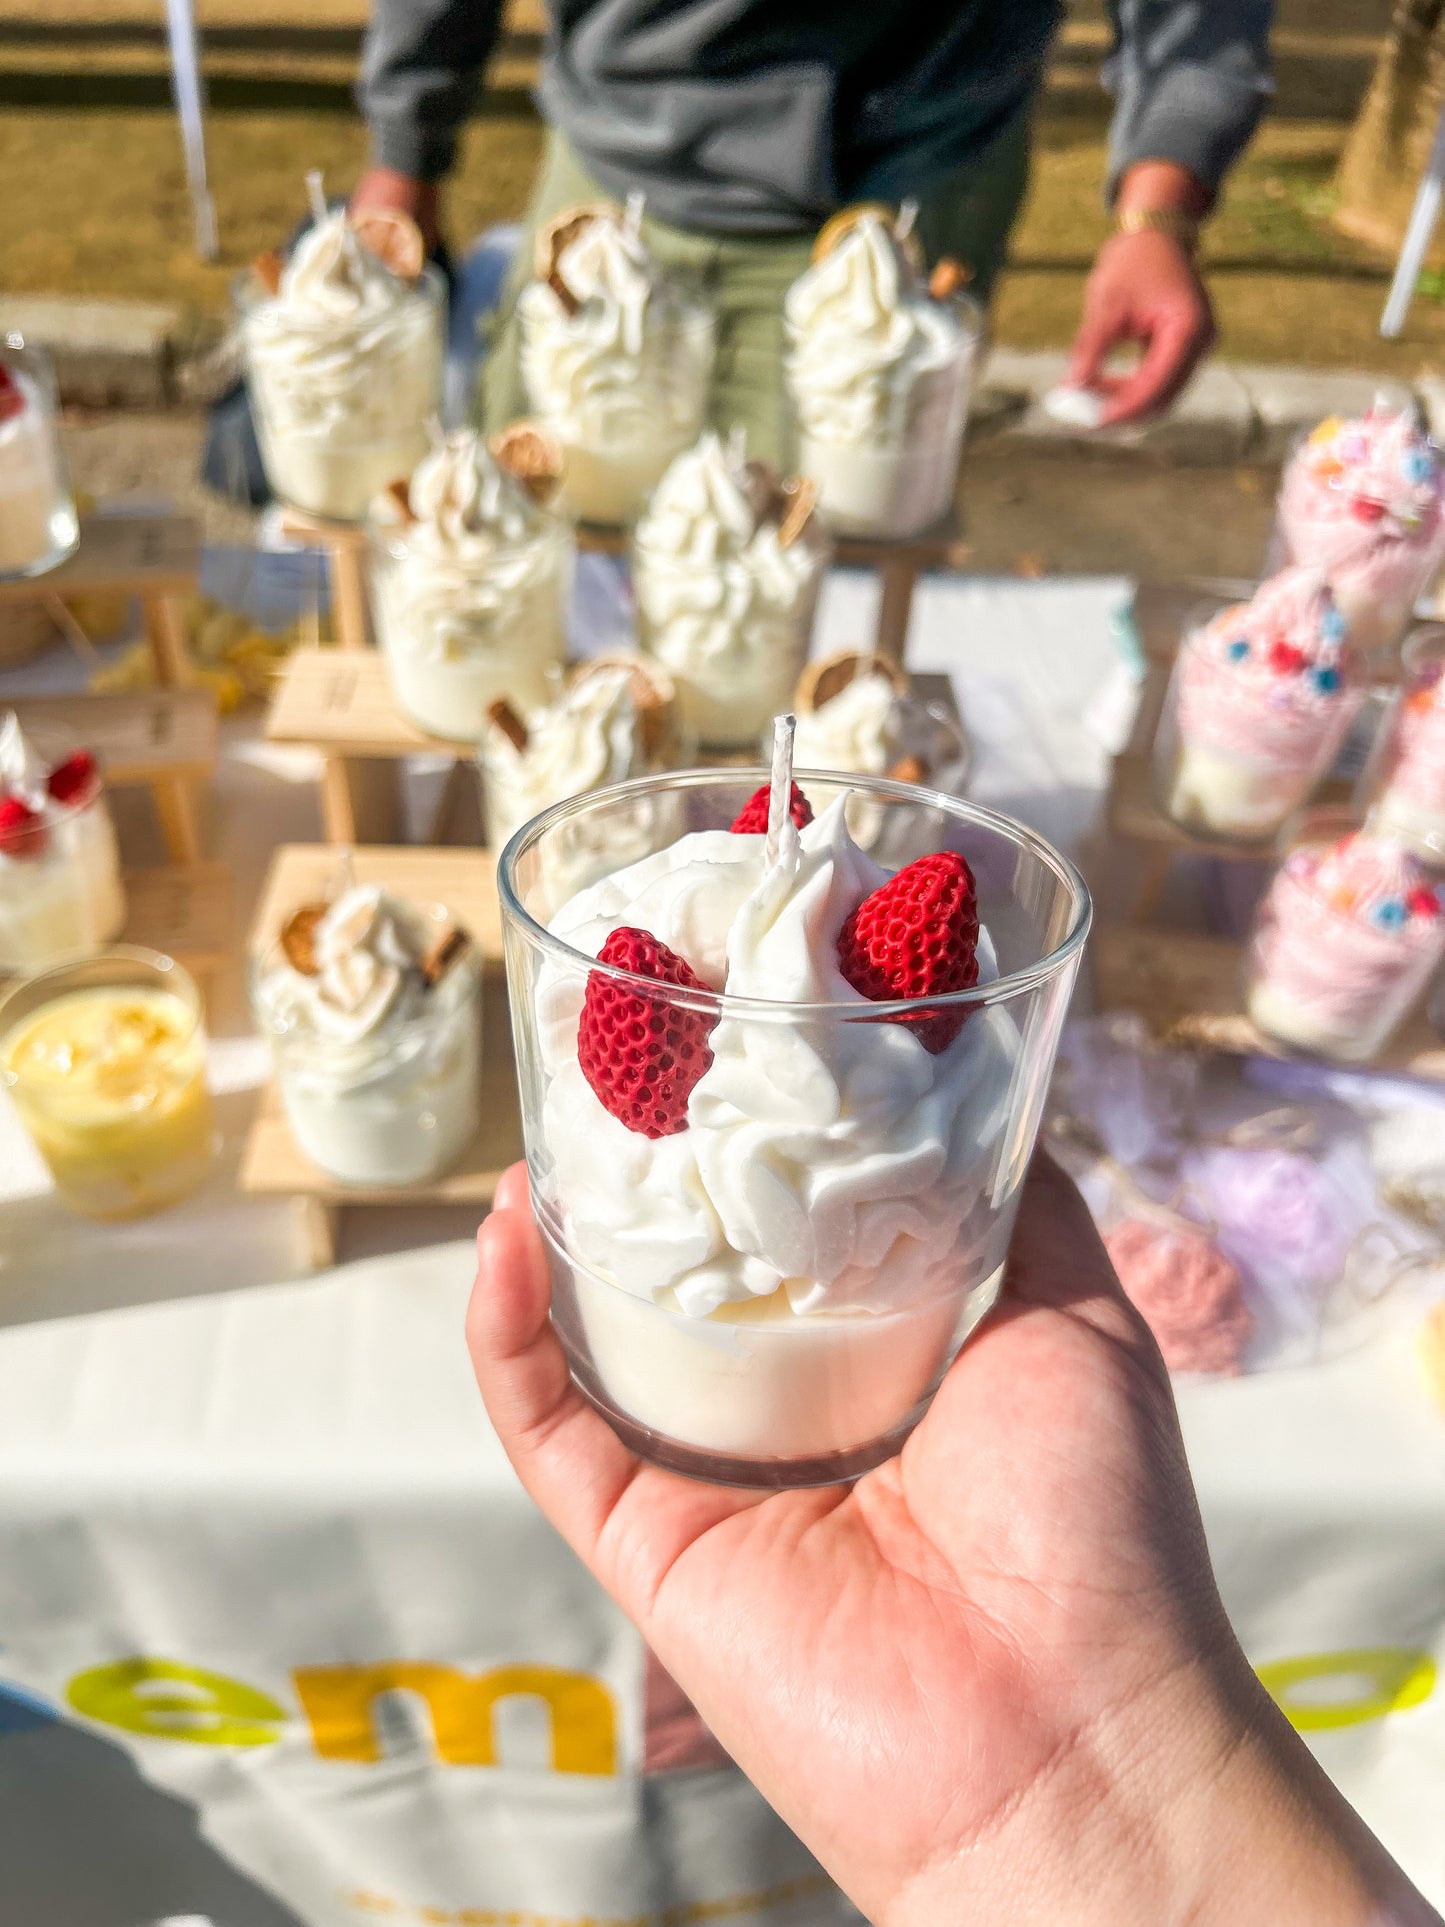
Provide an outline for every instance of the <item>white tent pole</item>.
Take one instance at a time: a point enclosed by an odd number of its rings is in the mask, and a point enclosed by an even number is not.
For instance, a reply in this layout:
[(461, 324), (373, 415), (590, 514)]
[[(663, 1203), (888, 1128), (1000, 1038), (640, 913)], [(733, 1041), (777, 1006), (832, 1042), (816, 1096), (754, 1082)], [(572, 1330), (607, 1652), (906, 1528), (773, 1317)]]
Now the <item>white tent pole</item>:
[(1435, 229), (1445, 188), (1445, 105), (1442, 106), (1424, 175), (1418, 189), (1379, 329), (1381, 336), (1393, 339), (1401, 333), (1421, 269)]
[(204, 107), (199, 45), (192, 0), (166, 0), (167, 24), (173, 92), (180, 124), (186, 171), (193, 209), (196, 247), (203, 259), (216, 260), (219, 249), (214, 204), (209, 190), (204, 132)]

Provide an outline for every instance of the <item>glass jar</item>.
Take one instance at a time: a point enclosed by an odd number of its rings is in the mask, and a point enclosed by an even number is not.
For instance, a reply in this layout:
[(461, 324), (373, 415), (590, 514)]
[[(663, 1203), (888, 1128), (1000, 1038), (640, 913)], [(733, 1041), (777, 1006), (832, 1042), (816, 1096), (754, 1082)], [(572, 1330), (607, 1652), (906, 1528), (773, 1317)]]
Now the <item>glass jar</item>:
[(674, 285), (659, 279), (646, 302), (639, 346), (633, 352), (593, 329), (588, 305), (562, 321), (523, 300), (519, 305), (522, 374), (532, 413), (562, 447), (564, 467), (557, 509), (585, 522), (617, 528), (631, 523), (673, 459), (694, 444), (705, 422), (715, 348), (712, 313), (686, 299)]
[[(955, 294), (947, 304), (957, 324), (950, 352), (923, 367), (840, 369), (837, 380), (840, 392), (803, 393), (795, 379), (790, 386), (795, 422), (797, 471), (817, 483), (819, 510), (837, 535), (907, 541), (937, 526), (951, 513), (957, 491), (970, 399), (984, 336), (983, 312), (970, 297)], [(851, 379), (870, 392), (881, 388), (887, 396), (881, 413), (845, 403)]]
[(441, 408), (446, 286), (440, 272), (429, 265), (394, 307), (339, 319), (288, 305), (283, 297), (263, 293), (248, 275), (236, 286), (235, 297), (246, 376), (266, 477), (277, 499), (297, 510), (332, 522), (362, 521), (375, 497), (393, 480), (410, 475), (429, 450), (428, 425)]
[(206, 1042), (199, 991), (189, 974), (171, 958), (125, 946), (59, 965), (18, 982), (0, 1001), (0, 1077), (66, 1204), (86, 1216), (123, 1220), (155, 1213), (195, 1191), (206, 1178), (214, 1155), (215, 1133), (206, 1077)]
[(482, 736), (490, 706), (501, 699), (520, 709), (546, 702), (554, 671), (564, 660), (576, 549), (570, 528), (554, 521), (515, 545), (487, 550), (478, 542), (469, 556), (454, 548), (445, 553), (418, 543), (409, 525), (371, 525), (372, 606), (376, 630), (398, 706), (419, 726), (437, 736), (476, 743)]
[[(480, 1126), (481, 1017), (482, 982), (480, 961), (474, 948), (456, 959), (418, 1005), (388, 1013), (376, 1028), (357, 1038), (331, 1037), (280, 1018), (260, 987), (267, 974), (285, 963), (279, 943), (252, 964), (251, 1001), (257, 1024), (269, 1040), (282, 1106), (300, 1151), (325, 1173), (343, 1185), (389, 1188), (429, 1183), (454, 1167), (467, 1151)], [(443, 905), (411, 906), (440, 940), (456, 921)]]
[(1403, 678), (1389, 709), (1361, 783), (1360, 802), (1371, 830), (1400, 839), (1426, 864), (1445, 867), (1445, 625), (1429, 625), (1414, 632), (1403, 645)]
[(1335, 807), (1306, 812), (1291, 829), (1282, 860), (1260, 902), (1246, 953), (1245, 998), (1248, 1017), (1265, 1034), (1292, 1048), (1350, 1063), (1366, 1063), (1380, 1054), (1416, 1007), (1445, 954), (1445, 905), (1423, 866), (1398, 841), (1341, 823), (1345, 813)]
[[(98, 767), (91, 765), (78, 787), (61, 802), (49, 796), (32, 822), (0, 828), (0, 975), (39, 971), (69, 954), (91, 950), (116, 938), (125, 923), (126, 909), (116, 839)], [(68, 747), (33, 738), (31, 746), (48, 769), (61, 764)]]
[[(594, 960), (606, 930), (628, 922), (630, 884), (617, 874), (556, 916), (548, 878), (548, 845), (582, 822), (599, 843), (642, 802), (666, 803), (681, 833), (725, 831), (767, 776), (762, 769), (690, 771), (631, 783), (558, 805), (529, 825), (503, 852), (500, 890), (528, 1169), (552, 1275), (552, 1315), (579, 1388), (626, 1442), (651, 1461), (706, 1479), (768, 1488), (852, 1479), (894, 1453), (921, 1416), (954, 1355), (994, 1302), (1091, 911), (1079, 874), (1031, 832), (989, 811), (888, 780), (807, 778), (817, 814), (856, 790), (906, 822), (914, 844), (962, 852), (974, 872), (989, 981), (931, 1004), (765, 1001), (661, 983)], [(699, 1047), (721, 1071), (692, 1090), (684, 1126), (650, 1137), (601, 1106), (578, 1061), (579, 1016), (596, 988), (644, 1002), (639, 1021), (678, 1062)], [(737, 908), (760, 874), (761, 838), (710, 838), (698, 856), (707, 872), (699, 893), (677, 869), (646, 895), (658, 858), (637, 881), (639, 922), (672, 905), (695, 953), (705, 943), (737, 962), (724, 902)], [(937, 1155), (916, 1157), (919, 1131), (938, 1137)]]
[(1336, 663), (1275, 680), (1268, 688), (1234, 671), (1218, 654), (1211, 631), (1224, 612), (1214, 603), (1191, 619), (1176, 656), (1154, 740), (1152, 757), (1154, 794), (1163, 813), (1194, 835), (1222, 842), (1267, 843), (1308, 800), (1333, 765), (1365, 694), (1353, 657), (1346, 652)]
[(45, 351), (12, 332), (0, 344), (0, 580), (38, 576), (54, 568), (75, 550), (79, 537), (79, 524), (61, 438), (58, 402), (52, 365)]

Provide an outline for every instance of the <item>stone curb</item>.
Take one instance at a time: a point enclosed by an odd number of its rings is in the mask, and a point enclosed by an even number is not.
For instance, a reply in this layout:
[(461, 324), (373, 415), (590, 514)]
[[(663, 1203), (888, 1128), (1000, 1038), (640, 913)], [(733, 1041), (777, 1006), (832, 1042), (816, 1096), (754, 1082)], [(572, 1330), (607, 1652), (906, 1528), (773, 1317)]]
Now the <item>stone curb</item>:
[(997, 435), (1043, 444), (1146, 454), (1166, 463), (1203, 466), (1279, 459), (1326, 415), (1361, 413), (1380, 394), (1395, 406), (1417, 405), (1437, 439), (1445, 432), (1445, 378), (1421, 377), (1414, 387), (1364, 371), (1205, 362), (1166, 417), (1140, 428), (1086, 432), (1059, 423), (1042, 408), (1043, 397), (1063, 380), (1068, 358), (1062, 353), (994, 348), (985, 359), (971, 422), (971, 433), (980, 438)]
[[(1360, 371), (1206, 362), (1167, 416), (1143, 428), (1087, 433), (1056, 422), (1042, 407), (1042, 399), (1064, 377), (1064, 354), (994, 347), (987, 355), (973, 406), (969, 433), (977, 440), (999, 435), (1038, 445), (1139, 453), (1166, 463), (1205, 466), (1277, 459), (1326, 415), (1359, 413), (1380, 392), (1397, 405), (1416, 402), (1438, 439), (1445, 438), (1445, 377), (1421, 376), (1412, 387)], [(0, 296), (0, 334), (16, 330), (51, 351), (63, 402), (95, 407), (154, 408), (187, 401), (184, 366), (199, 345), (195, 321), (178, 306), (80, 297)]]

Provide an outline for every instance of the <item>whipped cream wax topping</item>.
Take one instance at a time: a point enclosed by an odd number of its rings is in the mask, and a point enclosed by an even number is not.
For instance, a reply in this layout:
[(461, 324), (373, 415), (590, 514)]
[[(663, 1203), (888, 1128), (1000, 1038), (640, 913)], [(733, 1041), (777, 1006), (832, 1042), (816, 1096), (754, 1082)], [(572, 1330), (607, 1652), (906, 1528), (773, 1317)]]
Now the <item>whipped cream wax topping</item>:
[(625, 664), (603, 666), (575, 681), (555, 702), (527, 714), (527, 745), (519, 749), (496, 723), (490, 723), (484, 743), (488, 774), (508, 822), (515, 826), (560, 800), (644, 772), (647, 763), (631, 669)]
[(416, 468), (409, 485), (409, 504), (416, 521), (405, 531), (408, 544), (447, 558), (484, 560), (491, 552), (524, 543), (544, 526), (544, 517), (523, 488), (492, 459), (479, 432), (462, 428), (449, 434)]
[(883, 774), (900, 754), (897, 742), (897, 714), (903, 702), (887, 675), (859, 674), (817, 709), (798, 714), (794, 753), (799, 767)]
[[(685, 959), (710, 988), (778, 1004), (778, 1019), (724, 1014), (710, 1033), (713, 1063), (691, 1094), (688, 1129), (653, 1141), (629, 1130), (601, 1106), (575, 1062), (584, 977), (551, 967), (540, 984), (540, 1033), (549, 1082), (543, 1126), (570, 1247), (579, 1258), (624, 1288), (702, 1316), (725, 1304), (783, 1292), (795, 1312), (890, 1309), (955, 1289), (980, 1228), (1018, 1048), (1016, 1028), (1003, 1010), (979, 1008), (947, 1051), (933, 1057), (903, 1025), (793, 1019), (786, 1004), (867, 1004), (837, 970), (836, 943), (847, 914), (888, 876), (851, 841), (841, 797), (800, 835), (786, 824), (776, 865), (765, 869), (764, 837), (698, 832), (585, 890), (562, 908), (550, 927), (570, 947), (595, 956), (613, 928), (646, 927)], [(987, 935), (980, 935), (981, 979), (997, 975)]]
[(36, 757), (21, 728), (18, 716), (13, 710), (5, 713), (0, 722), (0, 793), (18, 794), (34, 804), (44, 797), (46, 770)]
[(359, 325), (369, 317), (388, 316), (410, 296), (411, 288), (363, 245), (341, 211), (314, 225), (299, 241), (282, 274), (278, 292), (271, 306), (284, 319), (299, 323), (333, 323)]
[(878, 215), (865, 215), (789, 289), (784, 308), (789, 345), (788, 372), (804, 433), (821, 440), (857, 445), (878, 437), (895, 440), (907, 431), (916, 403), (934, 376), (950, 369), (966, 346), (966, 327), (953, 305), (930, 298), (896, 241), (890, 224)]
[(377, 1036), (414, 1013), (425, 993), (419, 969), (431, 934), (415, 909), (376, 886), (357, 886), (345, 891), (317, 923), (314, 938), (317, 973), (308, 975), (282, 959), (266, 975), (259, 987), (260, 1001), (271, 1017), (288, 1030), (340, 1044), (357, 1044)]

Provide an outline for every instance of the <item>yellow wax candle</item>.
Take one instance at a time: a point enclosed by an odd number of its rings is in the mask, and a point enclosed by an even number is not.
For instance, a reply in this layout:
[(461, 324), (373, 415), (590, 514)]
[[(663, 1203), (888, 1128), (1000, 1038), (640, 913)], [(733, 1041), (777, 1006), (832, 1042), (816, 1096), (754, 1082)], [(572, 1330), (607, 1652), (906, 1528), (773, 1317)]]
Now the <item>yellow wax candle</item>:
[(172, 989), (128, 982), (63, 991), (20, 1020), (0, 1042), (0, 1064), (21, 1118), (44, 1157), (65, 1202), (89, 1216), (118, 1219), (148, 1214), (191, 1192), (204, 1178), (212, 1155), (213, 1121), (205, 1077), (205, 1040), (195, 1005)]

